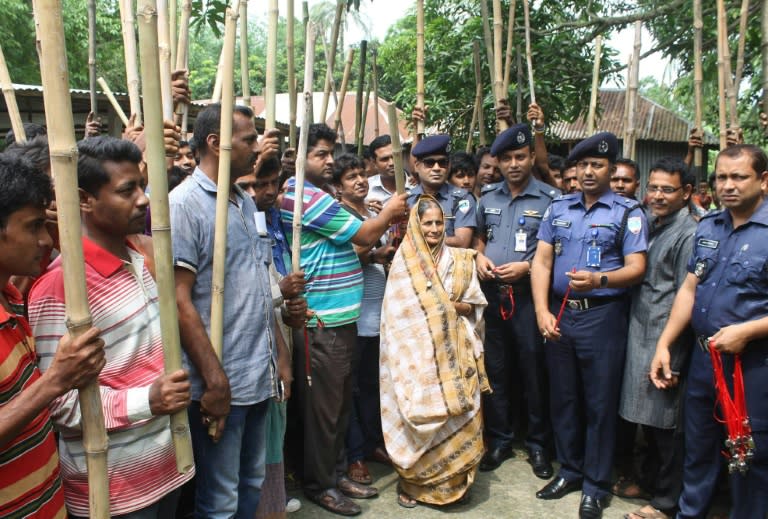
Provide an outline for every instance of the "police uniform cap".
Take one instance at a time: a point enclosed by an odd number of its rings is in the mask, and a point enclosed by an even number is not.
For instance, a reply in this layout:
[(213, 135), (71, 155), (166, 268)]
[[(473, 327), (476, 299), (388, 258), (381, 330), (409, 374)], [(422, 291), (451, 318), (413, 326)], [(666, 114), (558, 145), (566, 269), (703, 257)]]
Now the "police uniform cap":
[(600, 132), (578, 143), (572, 150), (567, 159), (568, 162), (581, 160), (586, 157), (605, 158), (614, 163), (618, 153), (618, 141), (615, 135), (610, 132)]
[(435, 135), (426, 137), (417, 143), (412, 149), (411, 153), (415, 158), (420, 159), (433, 155), (449, 155), (450, 151), (450, 135)]
[(498, 135), (494, 141), (490, 149), (490, 154), (495, 157), (506, 151), (519, 149), (525, 147), (530, 147), (532, 139), (530, 130), (528, 124), (517, 124), (505, 130)]

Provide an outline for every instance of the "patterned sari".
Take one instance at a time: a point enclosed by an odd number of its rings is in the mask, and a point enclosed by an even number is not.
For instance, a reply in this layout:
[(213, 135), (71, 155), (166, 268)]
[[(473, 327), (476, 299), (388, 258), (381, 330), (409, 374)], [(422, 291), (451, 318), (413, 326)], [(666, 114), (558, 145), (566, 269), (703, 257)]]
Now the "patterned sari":
[[(443, 240), (431, 251), (421, 231), (416, 204), (411, 211), (407, 232), (394, 258), (388, 280), (382, 308), (380, 370), (382, 424), (386, 448), (400, 477), (402, 490), (418, 501), (438, 505), (452, 503), (462, 498), (472, 483), (483, 452), (482, 423), (480, 408), (480, 391), (490, 391), (483, 363), (482, 334), (482, 314), (487, 303), (481, 291), (475, 272), (475, 251), (444, 246)], [(459, 316), (452, 302), (462, 302), (474, 305), (469, 317)]]

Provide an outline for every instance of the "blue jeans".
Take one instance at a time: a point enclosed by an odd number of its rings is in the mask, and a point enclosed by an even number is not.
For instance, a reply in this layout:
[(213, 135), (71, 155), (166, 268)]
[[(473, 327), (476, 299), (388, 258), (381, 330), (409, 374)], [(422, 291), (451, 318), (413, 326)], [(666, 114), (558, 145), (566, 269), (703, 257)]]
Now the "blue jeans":
[(265, 401), (249, 406), (232, 406), (221, 438), (216, 444), (209, 438), (207, 427), (202, 424), (199, 402), (193, 401), (189, 408), (189, 418), (196, 469), (195, 517), (209, 519), (226, 518), (253, 519), (257, 510), (263, 481), (265, 476), (266, 444), (266, 416), (269, 403)]

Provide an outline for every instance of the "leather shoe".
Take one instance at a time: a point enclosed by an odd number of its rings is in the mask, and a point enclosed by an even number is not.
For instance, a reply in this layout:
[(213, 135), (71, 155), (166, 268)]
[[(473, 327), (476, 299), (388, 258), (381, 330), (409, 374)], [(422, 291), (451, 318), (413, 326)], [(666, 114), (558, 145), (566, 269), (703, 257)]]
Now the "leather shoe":
[(370, 485), (372, 482), (372, 478), (366, 465), (362, 460), (358, 460), (349, 464), (347, 471), (347, 477), (353, 481), (365, 485)]
[(552, 465), (544, 451), (540, 449), (535, 450), (530, 450), (528, 460), (527, 460), (532, 467), (534, 475), (542, 479), (550, 479), (553, 475), (553, 469)]
[(307, 494), (309, 499), (321, 507), (335, 514), (346, 516), (352, 516), (360, 514), (362, 510), (358, 505), (343, 495), (335, 488), (331, 488), (315, 494)]
[(560, 476), (558, 476), (536, 493), (536, 498), (548, 500), (559, 499), (568, 494), (574, 491), (581, 489), (582, 485), (581, 480), (570, 481)]
[(515, 456), (514, 450), (510, 447), (497, 447), (486, 451), (480, 462), (479, 467), (479, 471), (492, 471), (499, 467), (502, 463), (502, 462)]
[(601, 519), (603, 512), (603, 504), (602, 499), (587, 495), (582, 495), (579, 510), (579, 519)]
[(378, 445), (371, 453), (367, 458), (370, 461), (374, 461), (386, 465), (391, 466), (392, 463), (390, 458), (384, 447)]
[(345, 476), (341, 476), (337, 482), (337, 488), (347, 497), (355, 499), (366, 499), (374, 497), (378, 495), (378, 489), (374, 487), (364, 485), (351, 480)]

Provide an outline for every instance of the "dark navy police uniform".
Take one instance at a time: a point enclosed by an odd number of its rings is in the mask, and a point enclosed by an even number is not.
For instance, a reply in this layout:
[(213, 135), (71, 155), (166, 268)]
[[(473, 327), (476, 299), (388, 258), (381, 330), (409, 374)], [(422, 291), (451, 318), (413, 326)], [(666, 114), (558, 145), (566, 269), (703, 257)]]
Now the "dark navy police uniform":
[[(551, 446), (551, 425), (549, 419), (548, 385), (542, 338), (538, 330), (531, 292), (530, 277), (526, 277), (511, 285), (495, 282), (481, 282), (488, 304), (485, 313), (486, 332), (485, 341), (485, 362), (492, 393), (484, 395), (483, 409), (489, 450), (508, 447), (514, 436), (515, 424), (522, 403), (518, 395), (523, 394), (527, 411), (528, 431), (525, 445), (531, 450), (549, 450)], [(484, 254), (497, 266), (512, 262), (531, 261), (535, 253), (538, 233), (544, 213), (559, 191), (531, 176), (524, 190), (513, 198), (506, 182), (499, 183), (484, 192), (478, 205), (477, 224), (478, 232), (483, 234), (486, 242)], [(502, 317), (502, 307), (507, 318)]]
[[(601, 499), (609, 494), (618, 414), (618, 407), (627, 338), (629, 301), (626, 288), (599, 288), (588, 292), (571, 292), (560, 324), (561, 340), (547, 343), (545, 349), (550, 379), (551, 413), (557, 456), (561, 465), (560, 476), (569, 481), (583, 480), (583, 494)], [(550, 311), (557, 316), (569, 282), (566, 273), (573, 269), (600, 272), (609, 272), (624, 267), (624, 256), (647, 251), (647, 222), (637, 202), (607, 191), (587, 210), (581, 192), (555, 198), (543, 219), (537, 238), (552, 245), (554, 250), (553, 277), (550, 298)]]
[[(443, 211), (445, 218), (445, 235), (451, 237), (455, 235), (455, 229), (466, 227), (474, 229), (476, 225), (476, 202), (473, 196), (464, 189), (458, 188), (447, 182), (433, 195), (439, 203)], [(423, 187), (419, 185), (412, 190), (407, 200), (408, 206), (411, 207), (416, 204), (419, 198), (424, 195)]]
[[(716, 397), (713, 382), (713, 370), (709, 353), (699, 346), (723, 327), (768, 317), (768, 203), (763, 202), (746, 223), (734, 230), (730, 212), (723, 211), (705, 216), (700, 222), (694, 240), (694, 250), (687, 270), (698, 277), (691, 324), (699, 340), (693, 349), (685, 399), (685, 436), (686, 448), (683, 479), (683, 491), (680, 498), (678, 518), (700, 518), (706, 515), (724, 459), (721, 452), (726, 429), (713, 418)], [(733, 502), (731, 519), (768, 517), (768, 337), (748, 344), (741, 353), (747, 410), (755, 443), (755, 455), (746, 474), (734, 473), (729, 477)], [(726, 382), (731, 385), (733, 369), (733, 355), (722, 355)]]

